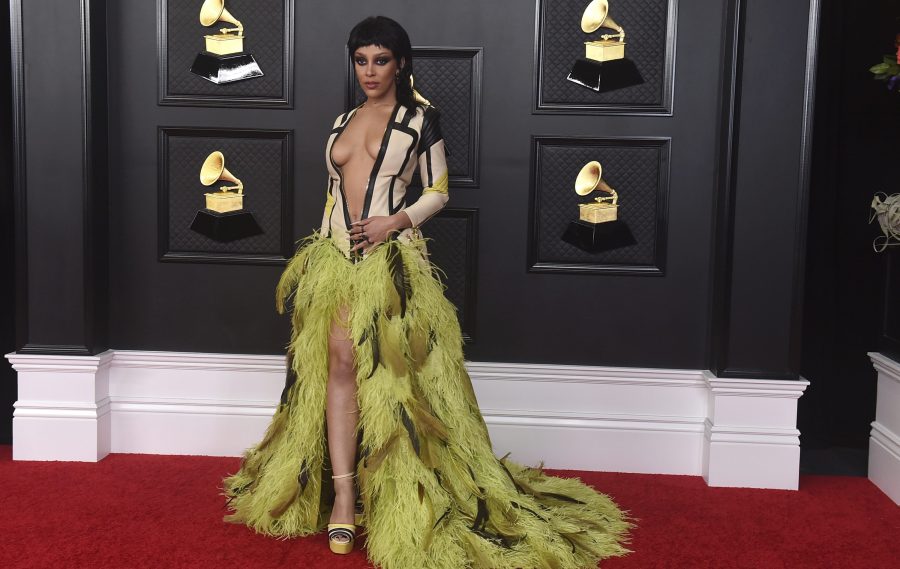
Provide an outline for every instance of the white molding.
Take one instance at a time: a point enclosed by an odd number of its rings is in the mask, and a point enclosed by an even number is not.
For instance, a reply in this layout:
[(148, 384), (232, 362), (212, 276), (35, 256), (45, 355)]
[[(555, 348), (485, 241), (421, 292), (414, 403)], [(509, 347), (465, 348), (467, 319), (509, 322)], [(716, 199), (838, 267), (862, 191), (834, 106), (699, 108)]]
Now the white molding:
[(164, 369), (177, 370), (227, 371), (272, 373), (284, 374), (285, 370), (285, 355), (267, 355), (215, 354), (209, 353), (116, 350), (113, 356), (116, 368)]
[(868, 354), (878, 375), (877, 384), (876, 416), (871, 425), (869, 452), (868, 475), (871, 481), (891, 498), (895, 503), (900, 504), (900, 363), (882, 354), (873, 352)]
[(471, 377), (486, 380), (536, 381), (560, 383), (564, 382), (659, 386), (673, 387), (678, 386), (700, 386), (704, 384), (703, 372), (698, 370), (683, 370), (671, 369), (586, 366), (555, 364), (519, 364), (484, 362), (466, 362), (466, 367)]
[[(716, 378), (704, 370), (691, 370), (481, 362), (465, 362), (497, 454), (511, 453), (513, 461), (556, 468), (693, 475), (704, 475), (711, 484), (785, 487), (783, 479), (797, 476), (799, 462), (783, 459), (800, 451), (795, 422), (796, 402), (808, 382)], [(110, 423), (109, 446), (112, 452), (236, 456), (259, 440), (275, 409), (284, 382), (285, 360), (284, 355), (245, 355), (116, 350), (102, 356), (108, 371), (108, 390), (95, 400), (60, 401), (40, 391), (16, 403), (17, 420), (94, 421), (103, 415)], [(101, 363), (78, 357), (28, 356), (9, 355), (25, 385), (42, 373), (96, 373)], [(745, 471), (740, 479), (723, 477), (722, 464), (738, 458)], [(772, 464), (758, 464), (760, 453), (781, 457), (774, 463), (779, 475), (772, 479)], [(34, 441), (16, 438), (14, 448)]]
[(894, 433), (887, 428), (876, 421), (871, 423), (872, 429), (871, 434), (871, 438), (880, 444), (884, 449), (895, 457), (900, 461), (900, 435)]
[(110, 452), (111, 418), (109, 391), (109, 376), (114, 354), (110, 350), (94, 356), (60, 356), (10, 353), (6, 355), (18, 375), (18, 400), (14, 403), (13, 424), (13, 459), (18, 460), (54, 460), (99, 461)]
[(703, 476), (709, 485), (716, 486), (797, 489), (799, 484), (800, 432), (796, 429), (797, 401), (810, 383), (804, 379), (793, 381), (732, 378), (719, 378), (706, 370), (704, 377), (709, 393), (708, 415), (704, 424)]
[(883, 373), (885, 379), (900, 383), (900, 363), (878, 352), (869, 352), (868, 355), (873, 364), (873, 366), (878, 372)]

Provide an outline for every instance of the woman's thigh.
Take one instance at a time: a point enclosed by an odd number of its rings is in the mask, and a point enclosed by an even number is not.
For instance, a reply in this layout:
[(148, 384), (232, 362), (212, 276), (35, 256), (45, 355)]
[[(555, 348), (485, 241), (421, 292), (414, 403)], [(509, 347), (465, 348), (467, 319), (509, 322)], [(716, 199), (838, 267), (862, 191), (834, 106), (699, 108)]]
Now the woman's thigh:
[(338, 309), (335, 319), (331, 323), (329, 334), (329, 366), (330, 376), (342, 378), (351, 377), (355, 382), (355, 373), (353, 351), (353, 343), (350, 336), (348, 319), (349, 311), (348, 307), (344, 306)]

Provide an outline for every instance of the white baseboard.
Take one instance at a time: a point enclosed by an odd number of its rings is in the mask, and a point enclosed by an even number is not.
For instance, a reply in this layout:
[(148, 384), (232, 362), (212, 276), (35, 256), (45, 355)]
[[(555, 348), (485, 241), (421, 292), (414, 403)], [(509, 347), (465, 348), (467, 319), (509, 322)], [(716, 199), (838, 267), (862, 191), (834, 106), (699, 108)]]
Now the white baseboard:
[(18, 373), (18, 399), (14, 405), (13, 426), (13, 460), (49, 460), (98, 461), (110, 452), (111, 419), (108, 394), (109, 376), (112, 354), (108, 352), (95, 356), (78, 356), (6, 355)]
[[(510, 451), (512, 460), (530, 465), (543, 460), (546, 467), (622, 472), (703, 475), (710, 485), (795, 488), (799, 467), (799, 441), (796, 429), (796, 403), (807, 381), (723, 380), (701, 370), (682, 370), (558, 365), (467, 362), (467, 367), (498, 456)], [(34, 370), (39, 357), (47, 374), (75, 364), (68, 358), (7, 354), (19, 374), (20, 396), (15, 412), (14, 458), (37, 460), (99, 460), (106, 452), (235, 456), (259, 440), (273, 413), (284, 382), (284, 356), (268, 356), (115, 350), (94, 357), (107, 363), (80, 370), (88, 375), (104, 368), (108, 381), (94, 379), (95, 390), (74, 402), (59, 398), (52, 384)], [(92, 440), (96, 453), (65, 453), (64, 449), (89, 447)], [(49, 427), (59, 443), (48, 444), (44, 435)], [(73, 429), (76, 420), (88, 421), (89, 429)]]
[(706, 371), (704, 376), (709, 389), (708, 417), (705, 422), (704, 436), (705, 440), (703, 475), (709, 485), (720, 486), (797, 489), (799, 484), (800, 432), (796, 429), (797, 401), (809, 384), (807, 380), (791, 381), (719, 378)]
[(510, 452), (513, 459), (530, 465), (543, 460), (547, 467), (624, 472), (680, 474), (700, 474), (703, 422), (706, 416), (706, 388), (700, 371), (531, 364), (468, 363), (467, 367), (497, 454)]
[(896, 361), (878, 353), (870, 353), (869, 355), (878, 374), (876, 413), (875, 421), (871, 424), (872, 428), (870, 436), (868, 475), (871, 481), (890, 497), (895, 503), (900, 504), (900, 365)]

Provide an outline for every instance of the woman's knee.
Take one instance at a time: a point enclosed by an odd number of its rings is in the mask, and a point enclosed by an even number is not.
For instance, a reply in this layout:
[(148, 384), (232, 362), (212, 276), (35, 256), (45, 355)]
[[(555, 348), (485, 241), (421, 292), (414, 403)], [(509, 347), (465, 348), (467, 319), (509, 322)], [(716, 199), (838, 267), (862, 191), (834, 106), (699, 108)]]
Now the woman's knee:
[(351, 344), (343, 342), (330, 342), (329, 347), (329, 369), (332, 373), (329, 375), (341, 377), (355, 376), (354, 361)]
[(332, 324), (329, 336), (329, 369), (331, 373), (329, 375), (338, 379), (355, 380), (355, 367), (353, 349), (353, 344), (349, 332), (346, 328), (346, 319), (339, 317), (346, 314), (339, 314), (339, 316)]

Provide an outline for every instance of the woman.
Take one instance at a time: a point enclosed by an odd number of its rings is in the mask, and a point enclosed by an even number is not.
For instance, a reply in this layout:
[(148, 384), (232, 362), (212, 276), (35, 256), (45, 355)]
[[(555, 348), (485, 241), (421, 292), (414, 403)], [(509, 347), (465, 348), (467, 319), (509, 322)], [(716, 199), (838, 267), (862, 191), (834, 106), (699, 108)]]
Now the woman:
[[(224, 480), (231, 514), (225, 518), (272, 536), (303, 536), (328, 528), (331, 550), (341, 554), (352, 550), (358, 525), (365, 524), (369, 559), (386, 569), (487, 567), (491, 568), (595, 568), (599, 559), (628, 552), (621, 544), (631, 523), (610, 499), (575, 479), (556, 478), (496, 456), (464, 366), (461, 335), (454, 308), (443, 294), (444, 288), (429, 261), (418, 227), (442, 208), (448, 200), (448, 174), (437, 109), (423, 103), (411, 87), (413, 64), (409, 38), (401, 26), (389, 18), (372, 16), (352, 29), (347, 47), (366, 102), (336, 119), (326, 147), (329, 182), (321, 230), (303, 241), (277, 286), (277, 307), (282, 312), (289, 301), (294, 329), (288, 348), (288, 376), (277, 411), (262, 440), (246, 452), (239, 471)], [(417, 167), (424, 187), (421, 198), (407, 206), (405, 191)], [(355, 513), (358, 491), (363, 513)]]

